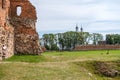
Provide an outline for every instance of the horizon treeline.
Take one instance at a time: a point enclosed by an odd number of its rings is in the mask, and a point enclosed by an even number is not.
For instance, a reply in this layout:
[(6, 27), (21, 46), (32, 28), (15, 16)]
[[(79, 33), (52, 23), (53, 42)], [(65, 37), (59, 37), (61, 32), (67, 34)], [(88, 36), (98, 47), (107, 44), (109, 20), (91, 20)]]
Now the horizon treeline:
[(67, 32), (54, 34), (52, 33), (48, 34), (44, 34), (40, 40), (40, 44), (46, 48), (48, 50), (73, 50), (75, 47), (81, 45), (79, 46), (85, 45), (83, 46), (87, 45), (91, 45), (90, 44), (94, 45), (98, 45), (100, 41), (101, 42), (105, 42), (105, 44), (109, 45), (113, 45), (120, 44), (120, 34), (108, 34), (105, 36), (105, 40), (103, 40), (103, 35), (99, 33), (94, 33), (84, 32), (68, 31)]

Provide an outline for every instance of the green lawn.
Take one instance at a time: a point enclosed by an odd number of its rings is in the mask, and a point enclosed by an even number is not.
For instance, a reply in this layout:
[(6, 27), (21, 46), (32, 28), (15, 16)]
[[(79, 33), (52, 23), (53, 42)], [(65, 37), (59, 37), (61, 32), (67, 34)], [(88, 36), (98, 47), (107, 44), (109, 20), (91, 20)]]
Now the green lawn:
[[(0, 63), (0, 80), (120, 80), (120, 76), (113, 78), (106, 77), (102, 75), (97, 74), (93, 73), (95, 72), (94, 67), (93, 65), (94, 61), (105, 61), (105, 62), (109, 61), (114, 62), (120, 60), (120, 50), (110, 50), (108, 55), (107, 53), (106, 55), (107, 51), (106, 50), (103, 50), (99, 51), (76, 51), (66, 52), (68, 51), (62, 52), (46, 52), (41, 54), (43, 55), (39, 56), (35, 55), (36, 56), (28, 55), (22, 55), (20, 56), (16, 55), (12, 57), (1, 62)], [(117, 69), (120, 70), (120, 66), (117, 66)], [(92, 74), (92, 76), (88, 75), (91, 74)]]

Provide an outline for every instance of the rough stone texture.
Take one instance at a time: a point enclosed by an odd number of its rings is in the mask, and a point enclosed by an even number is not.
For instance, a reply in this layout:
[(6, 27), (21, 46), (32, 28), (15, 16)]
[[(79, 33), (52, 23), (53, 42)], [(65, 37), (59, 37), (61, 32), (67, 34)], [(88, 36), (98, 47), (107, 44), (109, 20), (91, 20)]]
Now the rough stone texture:
[[(10, 15), (10, 22), (13, 26), (15, 30), (15, 53), (20, 54), (40, 54), (42, 50), (41, 49), (39, 43), (39, 39), (38, 35), (36, 31), (35, 25), (37, 17), (36, 18), (36, 13), (34, 5), (33, 7), (32, 4), (27, 0), (11, 0), (11, 4), (10, 2), (11, 7), (9, 13), (10, 11), (9, 17)], [(22, 11), (20, 16), (18, 16), (16, 12), (17, 12), (16, 10), (18, 6), (22, 8)]]
[[(40, 54), (42, 52), (41, 48), (39, 44), (39, 40), (38, 33), (36, 31), (35, 25), (37, 17), (36, 18), (36, 14), (35, 7), (28, 1), (30, 0), (0, 0), (0, 59), (9, 57), (13, 55), (14, 53), (19, 54)], [(20, 15), (18, 17), (17, 12), (17, 7), (21, 7), (22, 8), (21, 12), (22, 11)]]
[(0, 60), (4, 59), (2, 58), (7, 58), (13, 55), (14, 53), (14, 46), (13, 48), (14, 44), (14, 29), (9, 23), (8, 12), (10, 4), (8, 0), (4, 0), (2, 3), (2, 0), (0, 0)]
[(108, 63), (98, 61), (97, 62), (96, 61), (94, 65), (95, 67), (95, 68), (98, 72), (95, 73), (99, 73), (105, 76), (110, 77), (116, 77), (117, 76), (119, 72), (111, 67), (111, 65), (106, 64)]
[[(14, 53), (14, 46), (13, 48), (14, 44), (14, 29), (12, 27), (6, 26), (4, 27), (0, 27), (0, 54), (1, 60), (3, 58), (7, 58), (13, 55)], [(6, 27), (8, 28), (5, 28)]]
[(42, 46), (43, 47), (41, 47), (43, 52), (46, 52), (48, 50), (46, 48)]

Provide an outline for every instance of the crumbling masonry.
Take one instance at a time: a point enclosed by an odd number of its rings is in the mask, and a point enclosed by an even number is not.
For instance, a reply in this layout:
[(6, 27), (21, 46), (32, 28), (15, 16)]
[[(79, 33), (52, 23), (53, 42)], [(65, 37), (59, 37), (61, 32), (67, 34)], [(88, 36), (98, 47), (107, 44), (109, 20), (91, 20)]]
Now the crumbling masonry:
[[(40, 54), (42, 52), (41, 48), (39, 44), (39, 40), (38, 33), (36, 31), (35, 24), (37, 19), (36, 14), (35, 7), (33, 6), (32, 5), (29, 1), (30, 0), (0, 0), (0, 60), (4, 59), (2, 58), (7, 58), (15, 54)], [(18, 16), (17, 12), (17, 8), (19, 7), (21, 8), (21, 12)]]

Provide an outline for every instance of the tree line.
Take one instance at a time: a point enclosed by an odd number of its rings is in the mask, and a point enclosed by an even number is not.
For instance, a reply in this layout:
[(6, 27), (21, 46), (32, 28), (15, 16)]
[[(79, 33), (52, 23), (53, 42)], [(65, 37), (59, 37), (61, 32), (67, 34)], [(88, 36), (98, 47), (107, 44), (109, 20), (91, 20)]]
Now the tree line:
[(120, 43), (120, 34), (107, 34), (106, 37), (106, 44), (115, 45), (119, 45)]
[(41, 45), (46, 46), (44, 47), (48, 50), (71, 50), (75, 48), (75, 46), (80, 45), (86, 45), (90, 44), (97, 45), (98, 43), (98, 41), (102, 41), (103, 39), (103, 35), (98, 33), (93, 33), (85, 32), (81, 32), (69, 31), (67, 32), (54, 34), (50, 33), (52, 34), (44, 34), (41, 39)]
[(67, 32), (54, 34), (50, 33), (52, 34), (44, 34), (41, 39), (40, 41), (42, 46), (43, 46), (48, 50), (71, 50), (75, 48), (75, 46), (79, 45), (83, 46), (81, 45), (88, 45), (90, 44), (95, 45), (99, 45), (97, 44), (101, 41), (103, 41), (106, 43), (104, 44), (111, 45), (115, 45), (120, 44), (120, 34), (108, 34), (105, 36), (105, 40), (103, 40), (103, 35), (99, 33), (93, 33), (85, 32), (81, 32), (69, 31)]

